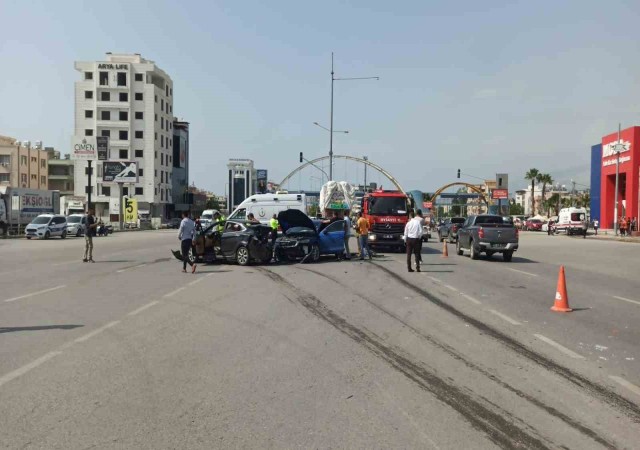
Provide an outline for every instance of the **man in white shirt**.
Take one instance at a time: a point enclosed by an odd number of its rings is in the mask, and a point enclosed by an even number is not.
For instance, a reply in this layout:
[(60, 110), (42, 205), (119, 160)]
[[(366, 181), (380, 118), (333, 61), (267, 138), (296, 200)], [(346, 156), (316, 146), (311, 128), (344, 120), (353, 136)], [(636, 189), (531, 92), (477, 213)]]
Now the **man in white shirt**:
[(186, 267), (188, 263), (191, 267), (193, 273), (195, 273), (197, 265), (189, 260), (189, 251), (192, 247), (193, 240), (195, 236), (195, 224), (189, 217), (186, 211), (181, 214), (183, 218), (180, 225), (178, 233), (178, 238), (181, 242), (181, 248), (183, 260), (183, 267), (182, 272), (186, 274)]
[(421, 261), (420, 256), (420, 244), (422, 237), (423, 231), (421, 219), (420, 217), (415, 217), (412, 212), (411, 218), (405, 226), (404, 237), (406, 245), (407, 261), (408, 271), (413, 272), (411, 260), (411, 255), (414, 254), (416, 262), (416, 268), (417, 272), (420, 272), (420, 265)]

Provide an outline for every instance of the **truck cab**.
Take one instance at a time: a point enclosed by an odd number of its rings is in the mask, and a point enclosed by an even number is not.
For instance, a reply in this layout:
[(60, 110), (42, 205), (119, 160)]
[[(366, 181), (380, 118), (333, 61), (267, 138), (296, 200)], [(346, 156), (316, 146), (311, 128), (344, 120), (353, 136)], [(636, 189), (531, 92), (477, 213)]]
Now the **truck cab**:
[(399, 251), (404, 251), (405, 245), (403, 238), (405, 226), (408, 221), (408, 212), (410, 208), (410, 204), (408, 196), (401, 191), (381, 190), (377, 190), (365, 194), (362, 200), (362, 209), (363, 217), (367, 219), (370, 224), (369, 241), (369, 246), (375, 249), (380, 248), (395, 249)]

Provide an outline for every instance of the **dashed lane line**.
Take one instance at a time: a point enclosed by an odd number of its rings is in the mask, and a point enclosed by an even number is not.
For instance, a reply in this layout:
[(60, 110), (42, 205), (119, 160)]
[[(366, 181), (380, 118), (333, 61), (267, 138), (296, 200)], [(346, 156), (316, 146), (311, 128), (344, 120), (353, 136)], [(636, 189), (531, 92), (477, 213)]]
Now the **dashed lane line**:
[(27, 298), (46, 293), (61, 289), (66, 287), (66, 285), (60, 285), (58, 286), (31, 293), (11, 298), (3, 300), (5, 301), (3, 302), (11, 302)]
[(86, 341), (91, 338), (116, 325), (120, 323), (120, 321), (118, 320), (109, 323), (101, 327), (74, 340), (75, 343), (80, 343)]
[(552, 346), (561, 352), (570, 357), (576, 359), (585, 359), (585, 357), (579, 354), (574, 352), (558, 343), (542, 335), (538, 334), (533, 334), (536, 338)]
[(452, 286), (447, 284), (443, 284), (443, 288), (444, 287), (455, 292), (458, 292), (457, 288), (456, 288)]
[(0, 386), (1, 386), (8, 382), (25, 374), (31, 370), (39, 366), (49, 360), (61, 354), (61, 351), (52, 351), (39, 358), (19, 368), (0, 377)]
[(533, 277), (538, 277), (538, 275), (533, 273), (528, 272), (516, 269), (511, 268), (507, 268), (507, 269), (512, 271), (515, 272), (527, 275)]
[(435, 277), (429, 276), (427, 277), (436, 283), (440, 283), (441, 285), (442, 281), (441, 280)]
[(149, 303), (127, 314), (129, 316), (134, 316), (155, 305), (159, 303), (159, 301), (153, 301)]
[(620, 377), (611, 375), (608, 377), (613, 380), (622, 386), (628, 389), (638, 395), (640, 395), (640, 387), (639, 387)]
[(630, 303), (640, 305), (640, 301), (632, 300), (624, 297), (616, 296), (612, 296), (613, 298), (624, 301)]
[(143, 263), (141, 264), (127, 268), (124, 268), (116, 271), (116, 273), (121, 273), (131, 269), (134, 269), (142, 267), (147, 265), (147, 263)]
[(171, 292), (164, 295), (163, 297), (167, 298), (171, 297), (176, 294), (180, 292), (185, 289), (186, 289), (186, 286), (181, 286), (183, 287), (178, 288), (175, 290)]
[(479, 300), (475, 299), (475, 298), (463, 293), (461, 293), (461, 296), (473, 303), (477, 305), (480, 305), (481, 303)]
[(507, 322), (513, 325), (521, 325), (521, 323), (504, 314), (492, 309), (488, 310), (488, 311), (497, 316), (501, 318)]

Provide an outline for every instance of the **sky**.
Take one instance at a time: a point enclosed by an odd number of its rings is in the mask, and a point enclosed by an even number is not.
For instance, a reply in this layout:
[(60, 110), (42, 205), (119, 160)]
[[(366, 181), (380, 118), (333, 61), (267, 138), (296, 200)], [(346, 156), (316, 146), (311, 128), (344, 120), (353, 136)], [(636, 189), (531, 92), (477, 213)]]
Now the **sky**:
[(74, 60), (103, 60), (105, 52), (136, 53), (154, 61), (174, 79), (174, 115), (190, 123), (191, 179), (197, 186), (221, 194), (225, 191), (228, 158), (251, 158), (277, 182), (297, 166), (300, 150), (310, 159), (328, 154), (328, 133), (312, 124), (316, 121), (329, 127), (331, 52), (335, 52), (335, 77), (377, 77), (381, 80), (336, 81), (334, 127), (351, 131), (334, 137), (335, 154), (365, 156), (395, 176), (405, 190), (432, 191), (456, 179), (456, 171), (482, 178), (493, 178), (496, 172), (509, 173), (510, 191), (528, 185), (523, 174), (533, 166), (562, 183), (589, 184), (590, 147), (618, 128), (640, 125), (640, 25), (640, 1), (534, 1), (330, 1), (215, 1), (113, 0), (105, 1), (0, 1), (0, 134), (23, 140), (39, 140), (64, 152), (68, 149), (73, 129), (74, 82), (81, 76), (74, 69)]

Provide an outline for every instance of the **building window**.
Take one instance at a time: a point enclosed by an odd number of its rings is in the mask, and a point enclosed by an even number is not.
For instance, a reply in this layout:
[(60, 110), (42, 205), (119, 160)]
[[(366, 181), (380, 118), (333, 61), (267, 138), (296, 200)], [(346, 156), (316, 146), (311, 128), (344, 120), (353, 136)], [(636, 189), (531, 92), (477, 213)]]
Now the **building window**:
[(155, 116), (155, 120), (157, 123), (158, 116), (156, 112)]
[(154, 177), (157, 178), (157, 169), (154, 169)]
[(85, 136), (93, 136), (93, 129), (85, 129)]
[(87, 80), (93, 80), (93, 72), (85, 72), (85, 76), (84, 79)]
[(144, 117), (143, 112), (135, 112), (135, 119), (140, 120), (142, 120)]
[(123, 140), (124, 141), (128, 140), (128, 131), (126, 130), (120, 130), (119, 133), (119, 140)]
[(27, 156), (23, 156), (25, 155), (21, 156), (21, 164), (23, 165), (27, 165), (28, 159), (27, 161)]
[(136, 93), (135, 94), (135, 100), (140, 101), (144, 100), (143, 99), (143, 93), (138, 92)]
[(161, 147), (164, 147), (164, 137), (165, 136), (161, 135)]
[(106, 137), (110, 137), (110, 130), (103, 129), (105, 130), (101, 130), (101, 136)]
[(119, 120), (122, 121), (127, 121), (128, 119), (128, 112), (126, 111), (119, 111)]
[(172, 88), (170, 88), (170, 96), (172, 96)]
[(104, 186), (103, 184), (102, 189), (102, 195), (105, 196), (109, 196), (111, 195), (110, 190), (110, 186)]
[(168, 96), (169, 96), (169, 89), (168, 85), (166, 86), (165, 87), (165, 93), (166, 91), (165, 95)]
[(128, 150), (126, 149), (120, 149), (119, 152), (119, 158), (122, 159), (128, 159)]
[(93, 118), (93, 110), (85, 110), (85, 118)]
[(165, 100), (161, 99), (161, 110), (164, 110), (164, 101)]
[(0, 155), (0, 166), (10, 166), (11, 160), (11, 156), (9, 155)]
[[(103, 164), (101, 163), (97, 163), (97, 168), (96, 166), (97, 171), (97, 175), (98, 177), (102, 177), (103, 175)], [(98, 187), (98, 192), (100, 192), (100, 190)]]
[(101, 92), (101, 100), (104, 101), (110, 101), (110, 93), (108, 92)]
[(161, 165), (164, 165), (164, 155), (165, 154), (161, 153)]
[(122, 194), (123, 196), (127, 196), (129, 195), (129, 191), (128, 187), (123, 187), (122, 190)]
[(111, 120), (110, 111), (101, 111), (101, 120)]
[(125, 86), (127, 85), (126, 80), (127, 80), (126, 73), (124, 72), (118, 72), (117, 75), (117, 85), (120, 86)]
[[(158, 153), (156, 150), (154, 153), (154, 157), (157, 161), (157, 157)], [(157, 172), (155, 176), (157, 177)]]
[(155, 132), (155, 139), (157, 142), (157, 138), (158, 134), (159, 133)]
[(108, 86), (108, 72), (99, 72), (99, 82), (100, 86)]
[(26, 183), (28, 181), (27, 176), (27, 174), (21, 174), (21, 181), (22, 183)]
[(162, 189), (160, 189), (161, 197), (161, 201), (164, 201), (164, 190)]
[(85, 99), (93, 99), (93, 91), (85, 91)]
[(164, 118), (161, 117), (161, 129), (164, 129)]
[(46, 183), (46, 176), (41, 176), (41, 185), (45, 185)]
[(157, 95), (155, 95), (155, 103), (157, 103), (158, 99)]
[(37, 157), (31, 157), (31, 162), (36, 162), (37, 164)]
[(142, 82), (143, 80), (143, 74), (139, 73), (135, 74), (135, 81), (138, 81)]
[(171, 104), (170, 109), (170, 110), (171, 115), (173, 111), (172, 106)]
[(32, 181), (33, 180), (37, 180), (37, 175), (33, 174), (31, 176)]
[(143, 150), (138, 150), (140, 149), (136, 150), (135, 151), (135, 157), (138, 158), (142, 158), (143, 156)]
[(144, 175), (144, 171), (141, 167), (139, 170), (138, 168), (138, 176), (140, 177), (144, 176), (143, 173)]
[(122, 102), (127, 102), (128, 100), (128, 93), (126, 92), (123, 92), (119, 93), (119, 101)]
[(46, 161), (45, 159), (41, 159), (41, 168), (46, 168)]
[(143, 195), (143, 188), (141, 187), (136, 187), (135, 190), (135, 195)]
[(3, 173), (1, 174), (0, 175), (0, 183), (9, 183), (10, 181), (10, 174), (8, 173)]
[(144, 134), (143, 131), (138, 131), (140, 130), (136, 131), (135, 132), (135, 138), (138, 139), (142, 139), (144, 138)]

